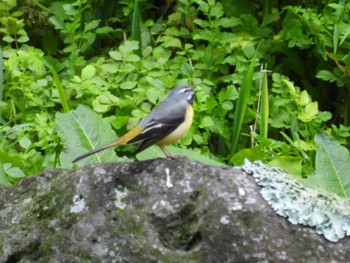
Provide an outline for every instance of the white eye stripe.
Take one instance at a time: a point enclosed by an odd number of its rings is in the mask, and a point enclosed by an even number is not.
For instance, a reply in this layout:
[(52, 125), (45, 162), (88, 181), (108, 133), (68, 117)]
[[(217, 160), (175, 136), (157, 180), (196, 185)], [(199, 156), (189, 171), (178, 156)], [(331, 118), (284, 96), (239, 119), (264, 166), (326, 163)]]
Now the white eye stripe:
[(190, 91), (193, 90), (189, 88), (185, 88), (179, 91), (182, 93), (185, 93)]

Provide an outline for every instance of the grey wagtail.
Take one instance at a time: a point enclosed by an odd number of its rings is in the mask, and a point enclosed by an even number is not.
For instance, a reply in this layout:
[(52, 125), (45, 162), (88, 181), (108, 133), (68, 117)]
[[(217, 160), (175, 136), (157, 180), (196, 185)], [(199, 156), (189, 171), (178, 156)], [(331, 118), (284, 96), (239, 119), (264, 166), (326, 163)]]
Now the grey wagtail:
[(158, 145), (160, 147), (167, 157), (173, 157), (167, 150), (165, 146), (176, 142), (186, 134), (190, 128), (192, 124), (194, 112), (192, 104), (196, 93), (193, 90), (197, 85), (192, 86), (176, 86), (163, 101), (148, 114), (145, 118), (141, 120), (137, 126), (115, 141), (100, 147), (77, 157), (73, 162), (74, 163), (82, 159), (92, 155), (108, 148), (128, 144), (133, 144), (140, 143), (140, 145), (133, 154), (133, 156), (154, 144)]

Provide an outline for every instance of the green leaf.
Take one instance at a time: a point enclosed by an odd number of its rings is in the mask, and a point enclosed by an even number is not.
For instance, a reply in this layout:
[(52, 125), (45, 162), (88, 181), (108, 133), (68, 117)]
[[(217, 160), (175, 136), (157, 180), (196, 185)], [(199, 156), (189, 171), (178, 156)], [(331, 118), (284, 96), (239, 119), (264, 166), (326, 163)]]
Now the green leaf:
[(133, 39), (139, 42), (138, 50), (138, 54), (141, 58), (142, 39), (141, 34), (141, 14), (139, 6), (139, 0), (135, 0), (134, 3), (134, 7), (132, 19), (132, 30), (131, 35)]
[(310, 177), (306, 179), (306, 183), (308, 183), (314, 186), (322, 189), (326, 191), (335, 193), (342, 197), (350, 197), (350, 164), (349, 151), (334, 140), (333, 138), (322, 133), (318, 133), (315, 138), (317, 144), (316, 157), (315, 163), (316, 169), (315, 175)]
[(317, 102), (314, 102), (307, 104), (301, 113), (299, 114), (298, 119), (299, 119), (304, 122), (309, 122), (316, 118), (317, 115), (319, 111), (318, 110), (318, 104)]
[(300, 157), (288, 156), (281, 156), (277, 157), (268, 163), (269, 167), (270, 166), (278, 167), (283, 169), (287, 172), (294, 175), (301, 175), (302, 173), (302, 160)]
[(29, 41), (29, 37), (27, 36), (22, 36), (20, 37), (16, 40), (20, 43), (24, 43)]
[[(174, 156), (184, 156), (190, 159), (198, 161), (204, 163), (212, 165), (220, 166), (224, 166), (226, 164), (221, 163), (199, 153), (191, 150), (178, 147), (170, 145), (171, 146), (167, 146), (167, 150)], [(136, 155), (137, 160), (146, 160), (156, 158), (163, 158), (166, 156), (165, 155), (161, 149), (157, 146), (153, 146)]]
[(201, 0), (197, 0), (196, 2), (199, 6), (199, 9), (205, 13), (205, 14), (209, 12), (209, 6), (206, 2)]
[(12, 164), (6, 163), (3, 166), (3, 167), (7, 175), (8, 174), (10, 177), (15, 178), (21, 178), (25, 177), (25, 175), (24, 173), (20, 168), (16, 167), (12, 167)]
[(337, 81), (338, 77), (333, 73), (327, 70), (321, 70), (317, 73), (316, 77), (323, 80), (331, 82), (333, 82)]
[(139, 46), (139, 42), (135, 41), (128, 41), (130, 40), (126, 41), (119, 47), (119, 51), (124, 55), (122, 56), (125, 56), (131, 53), (135, 50), (138, 50), (140, 45)]
[(126, 90), (133, 89), (137, 84), (136, 82), (130, 81), (126, 81), (120, 84), (120, 88)]
[[(66, 113), (57, 113), (55, 121), (57, 128), (58, 134), (62, 141), (63, 149), (59, 157), (61, 162), (61, 167), (72, 167), (72, 160), (82, 154), (95, 149), (98, 147), (111, 142), (116, 139), (116, 134), (108, 124), (104, 122), (102, 118), (90, 109), (88, 107), (80, 105), (76, 110)], [(116, 155), (113, 149), (108, 149), (82, 160), (77, 163), (79, 166), (99, 162), (111, 162), (120, 160)]]
[(254, 72), (254, 69), (257, 62), (256, 59), (257, 53), (257, 51), (252, 59), (240, 89), (239, 96), (236, 108), (234, 121), (233, 126), (231, 148), (231, 156), (235, 153), (243, 122), (244, 117), (251, 91)]
[(163, 45), (165, 47), (175, 47), (182, 48), (181, 42), (178, 38), (167, 36), (162, 36), (160, 40), (164, 42)]
[(109, 54), (111, 57), (112, 58), (115, 60), (120, 61), (124, 58), (123, 57), (121, 53), (122, 52), (116, 51), (110, 51)]
[[(0, 45), (0, 107), (1, 105), (2, 101), (3, 103), (4, 86), (4, 72), (3, 53)], [(1, 110), (2, 112), (1, 106), (0, 109), (0, 122), (2, 122), (2, 117)], [(5, 122), (4, 120), (3, 122)]]
[(140, 57), (137, 55), (133, 54), (129, 54), (129, 55), (125, 57), (125, 61), (128, 62), (135, 62), (140, 61)]
[(264, 159), (264, 158), (266, 155), (262, 148), (263, 147), (258, 146), (247, 149), (244, 149), (239, 151), (232, 156), (229, 162), (236, 166), (240, 166), (244, 164), (245, 159), (247, 159), (250, 161), (255, 161)]
[(204, 116), (201, 120), (200, 124), (199, 125), (200, 128), (206, 128), (211, 127), (215, 125), (213, 120), (212, 117), (208, 116)]
[(100, 95), (95, 99), (93, 101), (93, 107), (94, 111), (99, 112), (106, 112), (111, 108), (109, 107), (114, 106), (119, 105), (121, 100), (119, 98), (108, 92), (107, 92)]
[(0, 161), (0, 184), (6, 185), (10, 185), (10, 183), (8, 177), (9, 176), (7, 176), (2, 163)]
[(184, 75), (190, 77), (193, 75), (193, 68), (187, 63), (185, 63), (181, 65), (181, 70)]
[(297, 101), (299, 105), (304, 106), (311, 102), (311, 101), (308, 94), (306, 90), (305, 90), (301, 92), (299, 100)]
[(209, 15), (210, 16), (217, 19), (223, 16), (223, 11), (221, 3), (217, 2), (210, 10)]
[(87, 23), (85, 23), (85, 31), (93, 30), (94, 29), (99, 25), (100, 21), (98, 20), (93, 20)]
[(96, 68), (95, 67), (91, 65), (88, 65), (86, 66), (82, 69), (81, 77), (83, 81), (84, 80), (90, 79), (95, 76), (96, 72)]
[(70, 110), (66, 94), (65, 93), (65, 89), (64, 89), (59, 77), (59, 76), (56, 70), (49, 60), (48, 59), (44, 59), (44, 61), (48, 68), (50, 69), (53, 76), (53, 80), (55, 84), (59, 95), (60, 101), (62, 105), (64, 112), (68, 112)]
[(261, 91), (261, 97), (260, 116), (260, 134), (263, 138), (267, 139), (268, 135), (268, 131), (269, 111), (269, 102), (268, 87), (267, 72), (265, 71), (266, 72), (262, 72), (263, 76)]
[(1, 39), (4, 41), (10, 43), (14, 41), (14, 39), (10, 36), (5, 36)]
[(20, 146), (24, 148), (24, 149), (28, 149), (32, 144), (32, 142), (26, 137), (22, 137), (19, 141)]
[(106, 34), (114, 31), (114, 30), (113, 28), (108, 26), (104, 26), (104, 27), (97, 28), (95, 32), (97, 33), (95, 34)]

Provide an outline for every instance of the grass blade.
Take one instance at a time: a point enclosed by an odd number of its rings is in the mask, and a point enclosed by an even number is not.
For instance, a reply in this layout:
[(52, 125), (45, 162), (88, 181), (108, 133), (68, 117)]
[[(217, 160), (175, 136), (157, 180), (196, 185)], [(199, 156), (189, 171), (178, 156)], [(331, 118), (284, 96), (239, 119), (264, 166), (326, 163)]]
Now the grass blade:
[(256, 52), (250, 64), (247, 72), (243, 82), (240, 89), (239, 96), (236, 108), (234, 121), (233, 128), (233, 134), (231, 144), (231, 156), (235, 153), (238, 142), (239, 137), (247, 105), (250, 94), (254, 72), (254, 69), (256, 65), (256, 58), (257, 52)]
[[(3, 99), (4, 85), (3, 87), (4, 83), (4, 78), (3, 63), (3, 59), (1, 45), (0, 46), (0, 101), (4, 100)], [(0, 122), (5, 123), (5, 121), (2, 116), (1, 111), (0, 112)]]
[(343, 18), (343, 13), (345, 4), (345, 0), (341, 0), (339, 3), (340, 6), (342, 6), (342, 8), (339, 8), (335, 13), (335, 17), (339, 18), (338, 19), (338, 22), (334, 24), (333, 39), (333, 50), (334, 54), (337, 54), (338, 44), (339, 44), (340, 30), (341, 21)]
[(268, 138), (268, 128), (269, 110), (268, 91), (268, 85), (267, 76), (268, 72), (265, 70), (262, 71), (263, 77), (261, 93), (261, 97), (260, 114), (260, 136), (261, 136), (266, 139)]
[(6, 185), (6, 186), (10, 185), (10, 183), (8, 177), (5, 172), (4, 167), (3, 169), (3, 165), (0, 160), (0, 185)]
[(138, 41), (139, 43), (138, 55), (141, 57), (142, 44), (141, 31), (141, 16), (139, 6), (139, 0), (135, 0), (134, 3), (134, 7), (132, 21), (132, 39)]
[(60, 100), (63, 110), (63, 112), (69, 112), (70, 110), (68, 103), (67, 97), (66, 97), (64, 89), (62, 85), (59, 77), (57, 72), (53, 66), (52, 66), (48, 60), (44, 59), (44, 60), (46, 64), (50, 70), (53, 76), (53, 80), (55, 84), (58, 91), (59, 96)]

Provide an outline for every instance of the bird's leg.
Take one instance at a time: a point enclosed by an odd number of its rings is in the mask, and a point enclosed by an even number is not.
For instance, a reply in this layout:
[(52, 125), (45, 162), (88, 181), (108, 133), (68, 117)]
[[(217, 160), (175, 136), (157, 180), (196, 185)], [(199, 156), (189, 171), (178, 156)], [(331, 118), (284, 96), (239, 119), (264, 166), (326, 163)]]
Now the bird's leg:
[(159, 146), (160, 148), (168, 158), (175, 159), (175, 157), (167, 150), (165, 146)]

